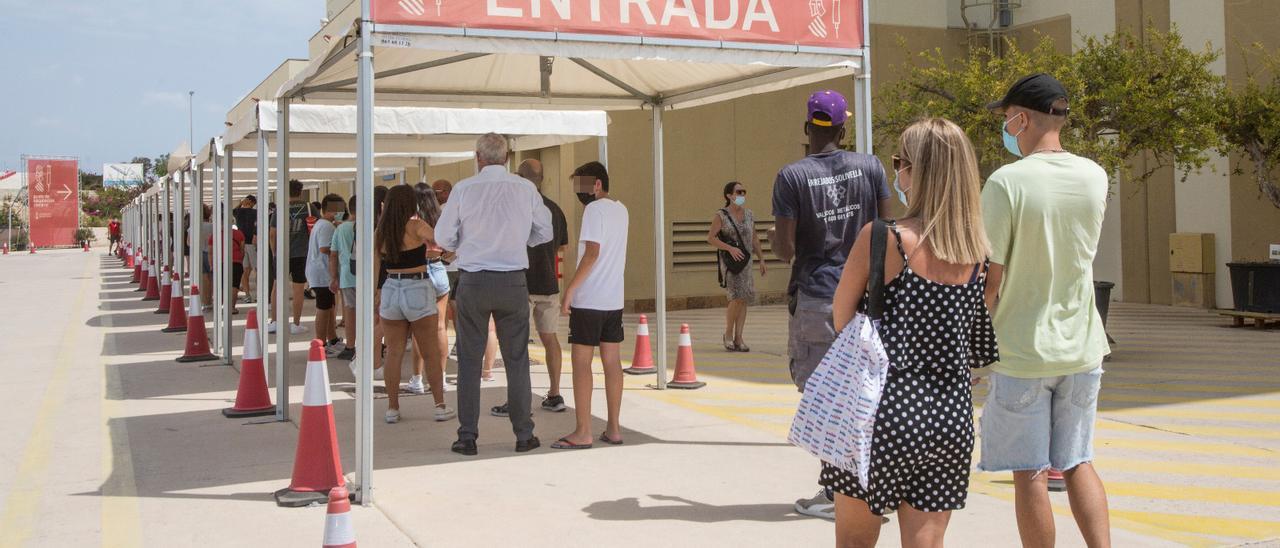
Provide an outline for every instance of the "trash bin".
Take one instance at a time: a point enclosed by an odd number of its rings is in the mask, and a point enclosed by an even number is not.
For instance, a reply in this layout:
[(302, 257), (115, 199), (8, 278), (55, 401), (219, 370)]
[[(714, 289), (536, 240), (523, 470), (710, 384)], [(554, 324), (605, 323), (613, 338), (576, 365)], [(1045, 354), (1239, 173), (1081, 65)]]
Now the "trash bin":
[(1094, 281), (1095, 295), (1095, 306), (1100, 315), (1105, 328), (1108, 315), (1111, 290), (1115, 287), (1115, 283), (1104, 281)]
[(1268, 313), (1280, 313), (1280, 263), (1264, 262), (1248, 262), (1246, 263), (1228, 263), (1230, 274), (1234, 309), (1238, 311)]

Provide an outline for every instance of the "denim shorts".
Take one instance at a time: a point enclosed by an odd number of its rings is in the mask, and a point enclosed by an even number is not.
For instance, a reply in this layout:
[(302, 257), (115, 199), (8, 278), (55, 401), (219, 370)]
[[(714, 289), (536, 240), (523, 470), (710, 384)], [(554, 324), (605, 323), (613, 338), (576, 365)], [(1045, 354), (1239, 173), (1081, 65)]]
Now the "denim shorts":
[(803, 392), (808, 379), (825, 356), (836, 338), (833, 321), (831, 300), (824, 300), (807, 296), (802, 293), (797, 292), (789, 323), (788, 354), (790, 358), (790, 374), (799, 391)]
[(996, 373), (990, 375), (990, 389), (981, 417), (981, 461), (977, 468), (987, 472), (1016, 471), (1042, 471), (1050, 467), (1059, 470), (1068, 470), (1093, 460), (1093, 440), (1098, 398), (1103, 370), (1100, 364), (1092, 370), (1071, 375), (1031, 379), (1016, 378)]
[(428, 273), (435, 290), (437, 299), (442, 296), (447, 295), (450, 291), (450, 283), (444, 262), (435, 261), (428, 263)]
[(436, 298), (434, 286), (429, 279), (406, 279), (388, 278), (381, 291), (381, 299), (379, 307), (379, 314), (381, 318), (388, 320), (416, 321), (425, 317), (437, 314)]

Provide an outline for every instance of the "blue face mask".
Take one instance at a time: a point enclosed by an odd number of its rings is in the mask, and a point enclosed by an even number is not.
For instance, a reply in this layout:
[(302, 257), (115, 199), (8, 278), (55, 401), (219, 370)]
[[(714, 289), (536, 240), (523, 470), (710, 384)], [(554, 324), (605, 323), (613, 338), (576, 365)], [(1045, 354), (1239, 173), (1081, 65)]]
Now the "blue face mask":
[[(893, 183), (894, 190), (895, 190), (901, 203), (905, 206), (909, 206), (908, 198), (904, 190), (900, 187), (899, 182), (900, 174), (902, 170), (895, 171), (895, 177)], [(908, 168), (903, 168), (904, 170)]]
[[(1007, 131), (1007, 127), (1014, 118), (1011, 118), (1006, 121), (1002, 127), (1002, 135), (1004, 147), (1013, 155), (1020, 158), (1023, 157), (1019, 147), (1016, 135), (1012, 135)], [(1022, 133), (1020, 130), (1019, 135)]]
[(736, 196), (734, 199), (734, 204), (735, 204), (740, 207), (744, 205), (746, 202), (746, 197), (744, 196)]

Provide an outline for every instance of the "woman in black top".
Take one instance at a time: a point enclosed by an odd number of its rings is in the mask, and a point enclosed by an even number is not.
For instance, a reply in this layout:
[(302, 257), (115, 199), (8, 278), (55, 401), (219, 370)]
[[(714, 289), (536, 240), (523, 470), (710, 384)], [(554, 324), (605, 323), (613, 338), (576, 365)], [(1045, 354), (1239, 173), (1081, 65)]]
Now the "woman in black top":
[(389, 189), (375, 236), (375, 270), (385, 266), (388, 276), (381, 291), (379, 314), (386, 339), (387, 351), (384, 375), (388, 397), (388, 409), (385, 416), (386, 423), (397, 423), (400, 418), (399, 406), (400, 370), (406, 342), (410, 333), (418, 343), (419, 352), (425, 363), (435, 407), (435, 421), (445, 421), (454, 417), (456, 413), (445, 404), (443, 370), (438, 351), (436, 291), (427, 273), (427, 249), (434, 246), (434, 231), (428, 223), (417, 217), (417, 198), (413, 187), (399, 185)]

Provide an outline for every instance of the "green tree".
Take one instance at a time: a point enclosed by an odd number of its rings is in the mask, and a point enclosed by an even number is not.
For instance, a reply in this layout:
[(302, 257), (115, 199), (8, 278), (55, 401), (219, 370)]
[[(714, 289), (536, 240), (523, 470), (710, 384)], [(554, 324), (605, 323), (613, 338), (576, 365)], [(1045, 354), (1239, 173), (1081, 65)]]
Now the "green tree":
[(100, 191), (103, 187), (103, 176), (100, 174), (82, 171), (79, 172), (80, 190)]
[[(883, 145), (895, 150), (897, 137), (910, 122), (927, 115), (948, 118), (964, 128), (975, 146), (981, 166), (989, 170), (1010, 160), (1001, 140), (1001, 118), (986, 111), (985, 105), (1001, 96), (1018, 77), (1037, 72), (1050, 73), (1062, 82), (1071, 96), (1071, 115), (1063, 136), (1064, 146), (1096, 161), (1109, 172), (1141, 183), (1161, 167), (1175, 165), (1187, 173), (1200, 169), (1208, 160), (1207, 152), (1219, 144), (1215, 130), (1218, 117), (1216, 101), (1222, 82), (1208, 67), (1220, 54), (1209, 49), (1198, 53), (1185, 47), (1177, 30), (1165, 33), (1149, 28), (1145, 42), (1124, 31), (1101, 38), (1086, 38), (1077, 50), (1069, 54), (1058, 52), (1050, 38), (1042, 36), (1030, 51), (1011, 41), (1002, 57), (983, 49), (974, 49), (960, 59), (949, 59), (939, 50), (920, 53), (918, 61), (898, 67), (903, 78), (885, 92), (880, 104), (887, 106), (875, 123)], [(1133, 173), (1130, 161), (1146, 151), (1154, 160), (1145, 172)]]
[(157, 157), (152, 163), (152, 169), (151, 173), (157, 178), (162, 178), (168, 174), (168, 162), (170, 155), (168, 152)]
[(1245, 83), (1225, 89), (1220, 104), (1221, 122), (1219, 128), (1223, 137), (1223, 155), (1238, 151), (1243, 161), (1233, 169), (1238, 173), (1243, 173), (1247, 165), (1261, 194), (1267, 197), (1275, 207), (1280, 208), (1280, 185), (1277, 180), (1277, 170), (1280, 166), (1280, 52), (1269, 53), (1258, 43), (1244, 51), (1246, 57), (1257, 56), (1261, 61), (1260, 65), (1247, 64)]

